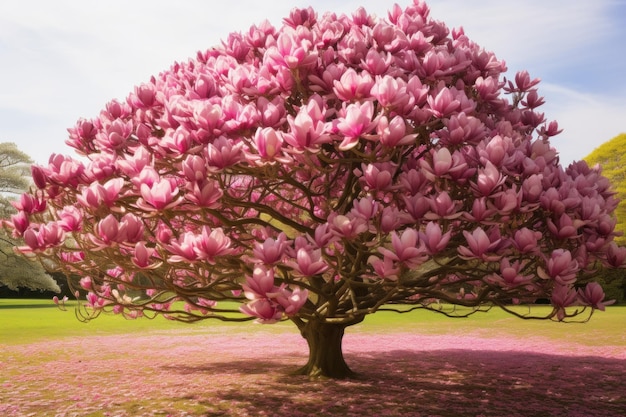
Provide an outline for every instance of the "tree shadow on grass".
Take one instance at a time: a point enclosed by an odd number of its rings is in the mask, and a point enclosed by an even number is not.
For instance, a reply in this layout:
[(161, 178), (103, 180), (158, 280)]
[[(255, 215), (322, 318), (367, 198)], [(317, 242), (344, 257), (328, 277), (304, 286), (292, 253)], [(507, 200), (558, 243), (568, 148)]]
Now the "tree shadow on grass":
[[(303, 359), (295, 355), (273, 360), (239, 360), (227, 362), (217, 362), (197, 367), (175, 367), (170, 372), (201, 374), (210, 381), (213, 376), (228, 375), (228, 382), (212, 388), (210, 392), (198, 392), (192, 395), (205, 410), (203, 415), (318, 416), (514, 416), (623, 417), (626, 413), (626, 361), (592, 356), (575, 357), (522, 352), (456, 350), (372, 352), (346, 355), (347, 362), (361, 375), (357, 379), (309, 381), (306, 377), (289, 375)], [(214, 407), (216, 403), (223, 404), (219, 410)]]

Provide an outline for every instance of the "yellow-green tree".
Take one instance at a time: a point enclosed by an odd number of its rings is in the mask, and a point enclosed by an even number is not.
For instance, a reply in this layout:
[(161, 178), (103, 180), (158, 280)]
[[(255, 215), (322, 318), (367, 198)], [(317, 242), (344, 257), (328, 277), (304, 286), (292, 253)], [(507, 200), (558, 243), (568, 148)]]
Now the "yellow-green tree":
[[(15, 246), (24, 245), (22, 239), (7, 233), (0, 227), (0, 288), (6, 286), (10, 290), (15, 291), (21, 288), (33, 290), (60, 292), (60, 288), (54, 279), (46, 273), (40, 264), (15, 254), (13, 248)], [(2, 142), (0, 146), (0, 219), (7, 219), (17, 211), (11, 202), (16, 202), (15, 197), (28, 189), (31, 183), (30, 174), (31, 158), (19, 149), (13, 142)]]
[(626, 243), (626, 133), (622, 133), (614, 138), (598, 147), (585, 158), (585, 160), (591, 167), (597, 164), (602, 167), (602, 174), (608, 178), (615, 189), (617, 193), (617, 197), (621, 200), (615, 212), (617, 219), (616, 230), (620, 231), (624, 234), (616, 238), (616, 241), (622, 244)]
[[(621, 244), (626, 243), (626, 133), (622, 133), (609, 141), (604, 143), (588, 155), (585, 159), (589, 166), (600, 165), (602, 169), (602, 174), (608, 178), (617, 193), (617, 198), (621, 201), (614, 213), (617, 218), (616, 230), (622, 232), (622, 236), (618, 236), (615, 240)], [(626, 277), (624, 271), (619, 270), (606, 271), (600, 281), (604, 288), (608, 298), (613, 298), (622, 304), (625, 300), (626, 286)]]

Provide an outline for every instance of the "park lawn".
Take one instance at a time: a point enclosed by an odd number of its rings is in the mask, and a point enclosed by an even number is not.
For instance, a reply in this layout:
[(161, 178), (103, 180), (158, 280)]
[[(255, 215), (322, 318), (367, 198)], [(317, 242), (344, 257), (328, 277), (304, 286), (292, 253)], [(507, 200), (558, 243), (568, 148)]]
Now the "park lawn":
[[(438, 313), (422, 310), (401, 314), (389, 312), (381, 312), (368, 316), (362, 324), (355, 326), (355, 330), (371, 333), (401, 332), (414, 332), (422, 334), (437, 334), (460, 335), (470, 332), (480, 334), (484, 337), (499, 336), (510, 336), (518, 338), (539, 337), (559, 341), (571, 341), (588, 346), (600, 346), (609, 345), (626, 347), (626, 306), (612, 306), (603, 311), (595, 311), (587, 322), (557, 322), (549, 320), (520, 319), (496, 307), (486, 312), (479, 312), (466, 318), (450, 318)], [(535, 306), (518, 306), (513, 308), (519, 313), (537, 315), (548, 314), (552, 307), (543, 305)], [(583, 317), (588, 317), (584, 312)]]
[[(191, 333), (205, 329), (209, 327), (213, 329), (228, 326), (223, 322), (216, 320), (206, 321), (188, 324), (169, 320), (162, 317), (157, 317), (153, 319), (143, 318), (135, 320), (128, 320), (121, 316), (110, 314), (102, 314), (95, 319), (88, 322), (80, 321), (77, 317), (75, 311), (76, 302), (67, 302), (65, 312), (59, 308), (50, 300), (14, 299), (0, 299), (0, 344), (24, 344), (70, 337), (93, 336), (102, 336), (118, 334), (171, 331), (187, 331)], [(253, 324), (246, 322), (238, 325), (245, 327)]]
[[(432, 335), (478, 333), (486, 336), (541, 337), (558, 340), (574, 340), (578, 343), (589, 346), (626, 346), (626, 306), (612, 306), (603, 311), (597, 311), (587, 323), (563, 323), (541, 320), (522, 320), (496, 308), (486, 312), (480, 312), (466, 318), (451, 318), (430, 311), (418, 310), (401, 314), (383, 311), (368, 316), (363, 323), (348, 328), (346, 333), (362, 333), (366, 334), (404, 332)], [(190, 324), (171, 321), (163, 318), (127, 320), (120, 316), (105, 314), (85, 324), (76, 318), (73, 304), (68, 302), (67, 311), (62, 311), (49, 300), (30, 300), (0, 299), (0, 344), (25, 344), (44, 340), (71, 337), (170, 331), (185, 332), (191, 334), (210, 332), (246, 333), (259, 331), (275, 333), (297, 332), (293, 324), (286, 322), (270, 325), (260, 325), (252, 322), (238, 323), (229, 323), (216, 320), (208, 320)], [(533, 306), (530, 311), (535, 314), (544, 314), (551, 308), (547, 306)], [(528, 307), (516, 307), (518, 312), (528, 312)]]
[(347, 362), (362, 376), (352, 381), (310, 381), (288, 374), (306, 362), (306, 345), (292, 324), (260, 325), (249, 322), (241, 324), (206, 321), (190, 325), (158, 319), (125, 320), (119, 316), (102, 316), (87, 324), (77, 321), (72, 310), (61, 311), (49, 301), (0, 300), (0, 416), (125, 416), (313, 416), (412, 415), (463, 416), (525, 416), (532, 415), (621, 417), (626, 409), (626, 336), (626, 307), (609, 307), (606, 312), (599, 312), (585, 325), (521, 320), (496, 309), (464, 319), (451, 319), (425, 310), (403, 314), (380, 312), (348, 329), (344, 343)]

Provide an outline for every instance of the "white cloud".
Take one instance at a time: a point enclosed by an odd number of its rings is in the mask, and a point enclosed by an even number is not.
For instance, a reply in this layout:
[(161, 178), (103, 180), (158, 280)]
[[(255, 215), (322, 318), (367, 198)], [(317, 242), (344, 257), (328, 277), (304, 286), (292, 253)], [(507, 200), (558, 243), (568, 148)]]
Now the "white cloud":
[[(252, 0), (211, 1), (189, 0), (174, 3), (168, 0), (111, 0), (104, 2), (80, 2), (72, 0), (22, 0), (0, 4), (0, 61), (4, 63), (0, 80), (0, 141), (16, 141), (19, 147), (40, 162), (45, 162), (51, 152), (71, 152), (63, 144), (67, 129), (80, 117), (94, 117), (110, 98), (124, 98), (135, 85), (166, 69), (174, 62), (195, 55), (196, 51), (215, 45), (233, 31), (243, 31), (266, 18), (278, 26), (292, 7), (307, 7), (308, 0), (260, 2)], [(626, 129), (620, 125), (626, 114), (615, 92), (626, 93), (625, 83), (611, 91), (591, 91), (585, 68), (577, 66), (593, 57), (612, 54), (610, 65), (596, 59), (596, 65), (615, 72), (624, 71), (624, 59), (613, 50), (620, 46), (610, 39), (618, 27), (612, 1), (574, 2), (566, 0), (473, 0), (430, 0), (431, 16), (453, 27), (464, 26), (469, 37), (507, 62), (511, 72), (527, 68), (533, 76), (543, 78), (546, 84), (540, 88), (548, 100), (545, 110), (549, 119), (557, 119), (565, 132), (554, 143), (561, 150), (563, 159), (579, 159), (586, 155), (590, 144), (607, 140)], [(392, 4), (371, 0), (349, 0), (338, 3), (331, 0), (316, 0), (314, 7), (319, 13), (328, 10), (350, 14), (359, 6), (383, 18)], [(404, 6), (411, 0), (401, 0), (399, 5)]]
[(565, 166), (573, 161), (582, 159), (603, 143), (622, 133), (626, 133), (626, 91), (610, 95), (598, 95), (582, 93), (555, 85), (545, 84), (540, 88), (546, 97), (546, 104), (543, 109), (550, 120), (557, 120), (564, 131), (550, 141), (559, 152), (561, 161)]
[(465, 2), (458, 0), (440, 0), (431, 2), (431, 16), (446, 23), (450, 27), (463, 26), (467, 35), (486, 49), (494, 51), (500, 59), (507, 61), (511, 69), (517, 70), (539, 65), (544, 69), (563, 64), (562, 59), (575, 59), (571, 52), (599, 42), (610, 34), (612, 26), (610, 11), (611, 1), (599, 0), (591, 2), (572, 2), (568, 0), (482, 0), (478, 2)]

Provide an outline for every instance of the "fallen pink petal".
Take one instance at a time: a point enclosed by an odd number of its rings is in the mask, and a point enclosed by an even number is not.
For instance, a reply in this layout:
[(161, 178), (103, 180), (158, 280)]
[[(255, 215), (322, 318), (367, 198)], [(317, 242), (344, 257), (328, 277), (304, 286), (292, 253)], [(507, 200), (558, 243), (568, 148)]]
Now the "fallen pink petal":
[(54, 343), (42, 342), (25, 345), (0, 345), (0, 414), (6, 416), (249, 416), (540, 416), (619, 417), (626, 411), (626, 351), (622, 345), (591, 346), (552, 340), (544, 336), (519, 339), (512, 337), (493, 337), (486, 328), (465, 334), (365, 333), (347, 334), (344, 339), (345, 358), (359, 375), (356, 379), (311, 381), (305, 376), (288, 375), (306, 361), (306, 342), (298, 334), (287, 330), (267, 332), (262, 330), (247, 332), (236, 326), (205, 327), (201, 331), (181, 330), (62, 339)]

